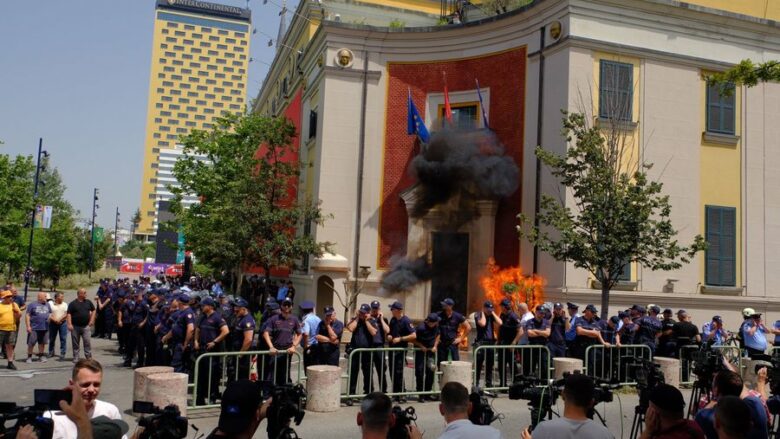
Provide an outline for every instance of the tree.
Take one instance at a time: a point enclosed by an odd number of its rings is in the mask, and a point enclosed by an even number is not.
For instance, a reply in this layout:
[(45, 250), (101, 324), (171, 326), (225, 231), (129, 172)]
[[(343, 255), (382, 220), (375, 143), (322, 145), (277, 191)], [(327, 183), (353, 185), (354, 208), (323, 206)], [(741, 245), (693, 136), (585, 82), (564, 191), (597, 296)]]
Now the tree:
[(10, 277), (14, 277), (20, 273), (26, 265), (26, 256), (27, 244), (20, 239), (26, 224), (29, 224), (32, 208), (33, 178), (35, 167), (32, 157), (0, 155), (0, 173), (3, 177), (3, 183), (0, 187), (0, 268), (7, 272)]
[(549, 253), (557, 260), (573, 262), (575, 267), (587, 269), (601, 283), (601, 318), (608, 318), (609, 294), (627, 264), (635, 262), (654, 271), (676, 269), (689, 262), (695, 253), (707, 247), (701, 235), (697, 235), (690, 246), (681, 246), (675, 238), (676, 232), (670, 220), (671, 208), (668, 195), (662, 195), (662, 184), (648, 179), (647, 172), (652, 166), (637, 159), (634, 166), (630, 165), (629, 151), (618, 136), (603, 132), (599, 127), (588, 127), (585, 115), (577, 113), (565, 114), (563, 135), (570, 144), (565, 155), (561, 156), (538, 147), (535, 154), (551, 171), (564, 187), (571, 191), (575, 203), (570, 207), (563, 201), (548, 195), (542, 195), (538, 228), (521, 214), (519, 232), (542, 251)]
[(729, 93), (733, 90), (729, 87), (730, 84), (739, 85), (744, 85), (748, 87), (753, 87), (759, 83), (775, 81), (780, 81), (780, 61), (769, 61), (757, 64), (748, 59), (741, 61), (738, 65), (726, 71), (713, 74), (708, 77), (708, 81), (721, 85), (721, 93)]
[(140, 240), (133, 239), (126, 242), (124, 245), (119, 248), (124, 257), (134, 259), (139, 259), (154, 258), (156, 252), (155, 243), (146, 243)]
[[(77, 228), (75, 232), (77, 260), (77, 271), (81, 273), (89, 271), (91, 240), (91, 228)], [(91, 271), (98, 271), (103, 265), (106, 259), (113, 249), (113, 243), (110, 239), (105, 239), (100, 242), (95, 241), (94, 246), (94, 257)]]
[(140, 208), (137, 208), (131, 219), (131, 228), (132, 226), (131, 235), (131, 239), (134, 239), (135, 232), (142, 219)]
[[(308, 233), (302, 233), (312, 223), (321, 224), (325, 219), (318, 202), (297, 197), (297, 181), (302, 167), (292, 142), (296, 134), (293, 124), (285, 118), (270, 118), (256, 114), (242, 115), (231, 114), (218, 119), (212, 131), (194, 130), (179, 140), (184, 146), (184, 156), (175, 164), (173, 173), (180, 185), (170, 189), (175, 194), (172, 206), (177, 224), (168, 226), (182, 227), (188, 249), (193, 251), (201, 262), (213, 268), (230, 272), (235, 279), (235, 291), (240, 291), (243, 269), (253, 266), (262, 267), (269, 278), (271, 267), (287, 266), (293, 269), (298, 261), (310, 255), (320, 256), (331, 247), (329, 243), (319, 243)], [(201, 200), (186, 210), (180, 202), (185, 194), (197, 194)]]

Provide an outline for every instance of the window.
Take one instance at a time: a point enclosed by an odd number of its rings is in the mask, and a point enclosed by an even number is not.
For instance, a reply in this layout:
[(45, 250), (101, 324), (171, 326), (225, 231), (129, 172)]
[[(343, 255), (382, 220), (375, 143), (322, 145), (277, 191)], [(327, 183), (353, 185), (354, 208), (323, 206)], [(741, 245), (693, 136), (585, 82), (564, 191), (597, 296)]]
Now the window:
[(162, 118), (154, 118), (154, 123), (158, 123), (156, 124), (162, 123)]
[(218, 34), (221, 35), (229, 35), (229, 32), (228, 32), (224, 30), (218, 30)]
[(177, 42), (177, 39), (174, 37), (166, 37), (165, 40), (166, 42), (175, 43)]
[(241, 95), (242, 93), (242, 91), (237, 89), (232, 89), (231, 91), (230, 89), (230, 94), (233, 95)]
[(225, 52), (224, 56), (227, 58), (235, 58), (235, 55), (234, 54), (229, 52)]
[(186, 34), (185, 32), (181, 31), (176, 31), (173, 33), (177, 36), (185, 36)]
[(173, 82), (167, 81), (163, 81), (162, 84), (165, 87), (172, 87), (174, 85)]
[(160, 137), (161, 139), (161, 134), (159, 133), (153, 133), (153, 138), (159, 139)]
[(208, 64), (206, 68), (208, 69), (206, 70), (216, 70), (219, 68), (215, 65)]
[(203, 41), (202, 41), (198, 44), (202, 47), (211, 47), (211, 44), (207, 42)]
[(206, 56), (199, 56), (199, 61), (204, 62), (210, 62), (210, 57)]
[(186, 109), (187, 111), (192, 112), (196, 112), (198, 111), (197, 107), (191, 106), (187, 106)]
[(182, 66), (184, 65), (184, 62), (180, 60), (173, 60), (172, 63), (173, 65)]
[(158, 146), (169, 146), (169, 142), (167, 141), (158, 141)]
[(223, 71), (232, 73), (233, 71), (234, 73), (234, 69), (231, 67), (223, 67)]
[(168, 49), (168, 45), (166, 44), (161, 44), (160, 47), (162, 49)]
[(200, 79), (199, 78), (190, 76), (189, 78), (188, 76), (188, 81), (194, 83), (199, 83), (200, 81)]
[(705, 284), (715, 286), (736, 286), (736, 209), (732, 207), (705, 206), (706, 223), (705, 228), (706, 240), (709, 246), (705, 252), (706, 265), (705, 270)]
[(172, 114), (168, 111), (161, 111), (160, 114), (162, 116), (169, 116)]
[(172, 89), (171, 91), (170, 89), (170, 94), (173, 95), (181, 95), (181, 91), (180, 90)]
[[(451, 106), (453, 122), (453, 125), (459, 128), (472, 128), (476, 126), (478, 118), (478, 105), (475, 103), (464, 103), (462, 104), (455, 104)], [(441, 104), (439, 107), (439, 117), (444, 121), (445, 113), (445, 107)]]
[(200, 39), (202, 38), (202, 34), (193, 33), (191, 36), (191, 37), (196, 39)]
[(231, 38), (226, 38), (225, 41), (226, 43), (231, 44), (235, 44), (236, 42), (236, 40)]
[(216, 87), (212, 90), (216, 93), (224, 93), (225, 90), (223, 88), (219, 87)]
[(193, 56), (190, 54), (185, 53), (180, 56), (182, 57), (180, 58), (189, 60), (193, 59)]
[(193, 72), (189, 69), (181, 69), (181, 74), (190, 74)]
[(187, 113), (179, 113), (178, 112), (177, 117), (185, 119), (189, 116), (188, 115)]
[(190, 51), (191, 53), (198, 54), (202, 53), (202, 50), (194, 47), (190, 49)]
[(633, 64), (602, 60), (600, 61), (599, 106), (599, 117), (609, 119), (614, 119), (624, 121), (632, 121), (633, 93)]
[(311, 110), (309, 116), (309, 133), (308, 138), (310, 139), (316, 136), (318, 115), (316, 111), (317, 110)]
[[(209, 108), (206, 108), (203, 110), (204, 114), (214, 114), (215, 111), (213, 109)], [(205, 101), (201, 101), (203, 102), (203, 105), (205, 105)]]
[(235, 37), (240, 38), (244, 38), (245, 36), (245, 34), (244, 33), (236, 32), (234, 34)]
[(213, 56), (218, 56), (220, 52), (212, 50), (208, 50), (208, 55)]
[(161, 99), (163, 101), (172, 101), (172, 97), (168, 96), (162, 96)]
[(175, 51), (184, 51), (184, 47), (183, 46), (175, 45), (173, 47), (174, 52)]
[(163, 71), (168, 72), (174, 72), (175, 70), (175, 68), (167, 66), (165, 66), (164, 68), (163, 66)]
[(223, 108), (224, 106), (224, 104), (220, 102), (214, 102), (213, 105), (215, 108)]
[(216, 62), (218, 64), (226, 64), (227, 62), (227, 60), (223, 59), (217, 59)]
[(197, 98), (199, 96), (197, 92), (189, 91), (188, 93), (187, 91), (187, 96), (190, 97), (195, 97)]
[(210, 33), (212, 32), (211, 28), (207, 27), (202, 27), (201, 30), (203, 33)]
[(225, 95), (221, 97), (222, 102), (223, 101), (227, 101), (228, 102), (232, 101), (232, 97), (227, 95)]
[(186, 120), (185, 125), (191, 127), (195, 127), (196, 125), (196, 123), (191, 121), (187, 121)]
[(215, 95), (213, 94), (206, 94), (203, 96), (207, 99), (215, 99)]
[(159, 63), (164, 64), (168, 61), (164, 58), (160, 58), (159, 61)]
[(735, 134), (735, 85), (730, 83), (727, 87), (729, 91), (728, 96), (721, 94), (719, 86), (714, 84), (708, 84), (707, 88), (706, 99), (707, 120), (706, 131), (714, 133), (733, 135)]
[(167, 76), (163, 73), (158, 73), (158, 78), (164, 78)]
[(209, 76), (209, 73), (205, 71), (199, 71), (198, 74), (198, 76), (202, 76), (206, 77)]
[(222, 82), (223, 86), (228, 87), (233, 87), (233, 83), (228, 81), (224, 81)]
[[(167, 26), (172, 27), (176, 27), (178, 22), (187, 25), (202, 26), (201, 31), (205, 33), (209, 33), (212, 31), (208, 27), (220, 28), (230, 30), (236, 32), (248, 32), (249, 25), (221, 21), (185, 15), (163, 12), (158, 12), (158, 18), (167, 21)], [(228, 32), (220, 29), (220, 32), (228, 33)]]
[(183, 42), (183, 44), (188, 45), (193, 45), (193, 40), (184, 39)]
[(221, 39), (218, 36), (214, 35), (210, 36), (209, 37), (209, 41), (218, 41)]
[(175, 53), (173, 52), (164, 52), (164, 54), (165, 56), (170, 58), (175, 57)]
[[(172, 28), (178, 28), (178, 24), (170, 22), (167, 22), (166, 25), (167, 27)], [(160, 18), (162, 18), (161, 16)]]
[(202, 91), (207, 91), (208, 89), (208, 87), (204, 85), (198, 85), (197, 88), (197, 90)]
[(156, 103), (155, 106), (157, 108), (163, 108), (163, 104), (161, 103)]
[(232, 61), (232, 64), (235, 66), (240, 66), (244, 64), (240, 61)]
[(239, 110), (241, 109), (241, 105), (235, 104), (230, 104), (229, 106), (230, 108), (235, 110)]
[(176, 131), (178, 133), (186, 133), (189, 131), (185, 128), (177, 128)]
[(179, 123), (179, 121), (175, 119), (169, 119), (168, 121), (169, 125), (178, 125)]
[[(207, 101), (203, 100), (196, 100), (196, 105), (204, 106), (207, 105)], [(204, 109), (204, 112), (208, 112), (209, 109)]]
[(170, 104), (169, 107), (169, 109), (174, 110), (179, 110), (180, 108), (181, 107), (177, 104)]
[(190, 89), (191, 87), (191, 85), (187, 83), (181, 83), (179, 86), (179, 88), (184, 89)]
[(225, 74), (223, 73), (216, 73), (213, 75), (217, 78), (225, 78)]
[(204, 120), (207, 118), (203, 115), (195, 115), (194, 118), (196, 120)]
[(178, 137), (174, 134), (168, 134), (167, 133), (166, 138), (170, 140), (174, 140)]
[(171, 75), (171, 77), (170, 79), (174, 80), (178, 80), (178, 81), (182, 80), (182, 76), (180, 75)]

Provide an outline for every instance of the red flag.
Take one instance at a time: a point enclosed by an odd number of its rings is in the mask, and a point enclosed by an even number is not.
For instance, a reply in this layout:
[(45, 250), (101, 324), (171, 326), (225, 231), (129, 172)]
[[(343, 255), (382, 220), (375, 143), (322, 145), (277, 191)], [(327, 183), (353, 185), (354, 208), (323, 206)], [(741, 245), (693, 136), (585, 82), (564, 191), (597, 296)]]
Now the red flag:
[(452, 111), (449, 99), (446, 78), (446, 72), (443, 72), (444, 88), (444, 94), (445, 118), (451, 125), (453, 121)]

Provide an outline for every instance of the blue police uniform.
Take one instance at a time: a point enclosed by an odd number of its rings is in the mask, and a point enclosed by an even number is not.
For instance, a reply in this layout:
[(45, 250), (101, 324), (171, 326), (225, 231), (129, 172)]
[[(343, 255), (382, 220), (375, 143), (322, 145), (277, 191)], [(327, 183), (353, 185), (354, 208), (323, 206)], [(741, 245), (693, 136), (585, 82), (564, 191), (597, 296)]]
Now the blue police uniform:
[(743, 323), (741, 327), (744, 339), (744, 344), (749, 356), (752, 358), (753, 355), (762, 354), (766, 351), (767, 343), (766, 335), (767, 331), (765, 327), (762, 325), (757, 328), (753, 335), (749, 335), (748, 331), (757, 325), (753, 319), (748, 319)]
[[(105, 284), (106, 283), (101, 282), (101, 283), (96, 294), (98, 303), (100, 305), (100, 309), (96, 312), (95, 325), (95, 331), (94, 338), (104, 338), (106, 335), (106, 322), (103, 303), (106, 298), (111, 296)], [(96, 309), (98, 308), (96, 305)]]
[[(499, 345), (512, 345), (516, 337), (521, 326), (520, 317), (512, 310), (503, 312), (500, 316), (503, 323), (499, 330)], [(513, 379), (515, 372), (514, 351), (507, 349), (500, 349), (498, 352), (498, 363), (500, 386), (503, 387), (507, 385), (506, 375), (508, 367), (510, 370), (510, 379)]]
[[(496, 343), (496, 327), (495, 316), (493, 313), (485, 314), (485, 326), (480, 326), (478, 322), (482, 318), (483, 311), (477, 311), (475, 315), (476, 338), (474, 344), (476, 349), (480, 346), (494, 346)], [(485, 387), (492, 387), (493, 372), (495, 360), (495, 351), (491, 348), (477, 350), (476, 360), (476, 372), (477, 380), (479, 380), (481, 375), (483, 366), (485, 371)], [(479, 385), (479, 381), (475, 384)]]
[(162, 342), (162, 338), (171, 330), (177, 316), (176, 310), (171, 310), (170, 306), (166, 304), (163, 308), (158, 327), (155, 336), (156, 347), (155, 360), (158, 365), (167, 365), (171, 364), (172, 358), (172, 353), (169, 345)]
[[(416, 389), (419, 392), (431, 392), (433, 385), (433, 379), (436, 372), (437, 364), (437, 352), (415, 350), (415, 367)], [(426, 322), (422, 322), (415, 330), (417, 342), (429, 350), (435, 346), (436, 338), (440, 336), (440, 329), (438, 326), (430, 327)]]
[(643, 316), (636, 321), (639, 326), (637, 334), (639, 343), (646, 345), (650, 348), (653, 354), (655, 354), (656, 346), (656, 337), (662, 328), (662, 324), (657, 318), (649, 316)]
[[(528, 350), (520, 350), (521, 362), (524, 376), (536, 376), (542, 378), (547, 377), (546, 369), (549, 369), (549, 360), (546, 349), (539, 352)], [(527, 335), (529, 330), (546, 330), (550, 328), (550, 321), (544, 318), (539, 320), (535, 317), (525, 322), (524, 330)], [(528, 336), (528, 345), (545, 346), (549, 337), (540, 336), (532, 337)]]
[(127, 353), (125, 359), (125, 366), (130, 366), (133, 357), (137, 352), (137, 366), (143, 366), (145, 362), (146, 345), (145, 342), (145, 324), (148, 314), (148, 309), (147, 305), (141, 302), (133, 302), (130, 312), (130, 328)]
[[(256, 326), (255, 319), (248, 313), (242, 317), (235, 313), (232, 326), (230, 326), (230, 350), (234, 352), (238, 352), (242, 351), (244, 336), (245, 332), (250, 332), (254, 334)], [(232, 359), (228, 364), (228, 380), (231, 381), (239, 379), (249, 379), (249, 369), (252, 358), (248, 355), (242, 355), (237, 357), (237, 361)], [(253, 350), (251, 342), (247, 350)]]
[[(392, 351), (390, 354), (390, 362), (393, 393), (399, 393), (404, 391), (403, 375), (405, 363), (406, 351)], [(408, 316), (404, 315), (399, 319), (392, 317), (388, 325), (390, 330), (388, 335), (393, 338), (407, 337), (417, 331)], [(389, 347), (394, 348), (408, 348), (408, 341), (400, 341), (396, 343), (389, 342)]]
[(194, 313), (188, 306), (178, 311), (176, 320), (172, 328), (173, 352), (171, 366), (174, 367), (175, 372), (180, 372), (187, 373), (189, 369), (190, 346), (185, 346), (187, 327), (192, 324), (194, 330)]
[(160, 322), (160, 317), (162, 313), (160, 307), (161, 300), (157, 298), (157, 301), (153, 303), (149, 302), (147, 306), (148, 312), (146, 325), (144, 327), (144, 335), (146, 350), (146, 360), (145, 365), (148, 366), (160, 365), (156, 356), (157, 352), (156, 345), (156, 338), (154, 329)]
[(450, 360), (459, 361), (459, 353), (458, 346), (453, 344), (454, 340), (457, 336), (458, 329), (466, 320), (463, 315), (455, 311), (448, 317), (444, 311), (439, 312), (440, 321), (439, 326), (441, 335), (439, 348), (441, 361)]
[[(335, 319), (331, 324), (331, 328), (338, 339), (335, 343), (327, 343), (319, 342), (319, 363), (324, 365), (339, 366), (340, 342), (343, 334), (344, 326), (343, 322)], [(327, 337), (331, 336), (324, 321), (321, 321), (317, 328), (317, 335), (321, 335)]]
[[(222, 375), (221, 358), (217, 357), (206, 357), (195, 363), (199, 366), (196, 399), (196, 405), (205, 405), (207, 397), (213, 400), (220, 396), (219, 389), (219, 382)], [(209, 343), (215, 342), (226, 323), (219, 312), (213, 311), (210, 315), (202, 314), (197, 323), (198, 331), (199, 354), (203, 354), (207, 352), (220, 352), (224, 351), (224, 345), (222, 341), (218, 342), (211, 349), (207, 348)]]
[[(376, 372), (381, 391), (386, 394), (387, 390), (387, 362), (384, 351), (374, 351), (372, 355), (371, 361)], [(376, 333), (372, 338), (371, 348), (383, 348), (386, 338), (386, 333), (383, 325), (379, 318), (371, 315), (368, 318), (369, 323), (377, 329)], [(382, 319), (386, 325), (387, 323), (386, 319), (382, 318)]]
[(119, 304), (118, 308), (119, 312), (117, 318), (121, 320), (122, 326), (118, 329), (119, 349), (120, 354), (128, 355), (130, 348), (130, 336), (132, 317), (132, 312), (135, 306), (132, 297), (128, 297), (124, 294), (120, 294), (119, 297), (124, 299), (124, 303)]
[[(363, 390), (366, 395), (372, 392), (373, 382), (371, 379), (371, 354), (365, 353), (348, 354), (350, 371), (349, 395), (356, 395), (356, 390), (359, 367), (363, 376)], [(371, 348), (373, 338), (367, 329), (368, 321), (368, 316), (364, 319), (357, 319), (356, 327), (352, 332), (352, 337), (348, 349), (350, 353), (353, 349)]]
[[(577, 335), (572, 345), (572, 357), (579, 358), (584, 360), (587, 347), (597, 343), (598, 339), (582, 335)], [(574, 327), (575, 329), (581, 327), (587, 330), (599, 329), (598, 323), (595, 319), (588, 321), (584, 316), (577, 319)]]
[(316, 337), (318, 328), (321, 320), (314, 312), (310, 312), (303, 318), (302, 325), (302, 333), (307, 334), (308, 340), (308, 346), (304, 346), (304, 370), (310, 366), (319, 364), (319, 349), (318, 342)]
[(562, 357), (566, 356), (566, 345), (565, 332), (566, 334), (565, 326), (568, 318), (564, 316), (553, 316), (550, 322), (550, 326), (551, 332), (547, 342), (547, 346), (553, 358)]
[[(268, 333), (273, 347), (280, 351), (284, 351), (294, 346), (294, 337), (301, 334), (301, 324), (298, 318), (291, 314), (279, 314), (271, 317), (265, 325), (263, 330)], [(291, 383), (290, 374), (292, 355), (282, 354), (269, 357), (269, 363), (266, 372), (267, 379), (277, 385)]]

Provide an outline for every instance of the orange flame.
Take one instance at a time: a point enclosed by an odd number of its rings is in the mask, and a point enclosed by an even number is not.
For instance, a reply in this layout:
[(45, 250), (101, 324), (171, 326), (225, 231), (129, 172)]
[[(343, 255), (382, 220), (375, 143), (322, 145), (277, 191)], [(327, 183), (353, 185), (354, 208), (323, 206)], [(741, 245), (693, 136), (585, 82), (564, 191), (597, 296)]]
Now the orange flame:
[(531, 310), (544, 302), (543, 286), (545, 282), (540, 275), (524, 276), (520, 267), (500, 268), (491, 256), (488, 261), (486, 272), (480, 279), (480, 283), (485, 293), (485, 299), (493, 302), (497, 309), (503, 299), (508, 298), (512, 301), (512, 308), (515, 312), (520, 302), (526, 302)]

